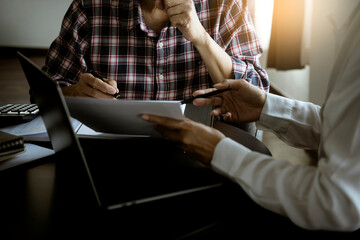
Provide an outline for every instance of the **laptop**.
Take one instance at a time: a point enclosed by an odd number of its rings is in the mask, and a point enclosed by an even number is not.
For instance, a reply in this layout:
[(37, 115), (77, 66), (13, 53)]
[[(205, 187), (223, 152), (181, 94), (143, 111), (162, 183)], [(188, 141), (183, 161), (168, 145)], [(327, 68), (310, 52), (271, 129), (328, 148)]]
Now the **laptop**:
[[(58, 157), (57, 166), (63, 164), (63, 169), (71, 169), (77, 166), (84, 174), (83, 180), (88, 184), (89, 188), (96, 200), (98, 206), (106, 210), (111, 210), (177, 197), (221, 187), (226, 179), (210, 169), (201, 165), (198, 161), (192, 159), (177, 147), (175, 143), (159, 138), (126, 137), (115, 140), (97, 139), (96, 141), (88, 139), (80, 139), (75, 133), (71, 125), (70, 114), (60, 88), (57, 83), (28, 58), (18, 51), (18, 57), (30, 87), (32, 96), (38, 106), (53, 148)], [(75, 175), (80, 171), (74, 169)]]

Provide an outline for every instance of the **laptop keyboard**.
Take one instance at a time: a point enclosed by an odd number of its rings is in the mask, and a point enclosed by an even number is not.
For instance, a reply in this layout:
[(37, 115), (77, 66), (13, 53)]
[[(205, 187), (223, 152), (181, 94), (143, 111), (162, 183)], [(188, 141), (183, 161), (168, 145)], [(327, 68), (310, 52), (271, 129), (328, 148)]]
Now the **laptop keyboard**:
[(27, 122), (32, 120), (38, 116), (39, 116), (39, 110), (37, 105), (35, 104), (5, 104), (7, 105), (0, 106), (0, 126), (4, 126), (13, 124), (17, 124)]

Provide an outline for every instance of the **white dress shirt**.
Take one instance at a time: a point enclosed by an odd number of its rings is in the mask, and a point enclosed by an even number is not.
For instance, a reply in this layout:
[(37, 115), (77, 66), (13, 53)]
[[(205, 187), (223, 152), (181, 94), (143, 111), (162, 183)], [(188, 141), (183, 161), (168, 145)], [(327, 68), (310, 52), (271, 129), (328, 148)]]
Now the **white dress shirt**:
[(263, 207), (288, 217), (297, 225), (306, 229), (316, 229), (336, 231), (352, 231), (360, 228), (360, 2), (350, 18), (347, 30), (342, 46), (338, 54), (329, 84), (326, 101), (322, 107), (309, 103), (284, 98), (269, 93), (260, 119), (257, 124), (260, 129), (273, 131), (277, 136), (290, 145), (300, 148), (318, 150), (318, 166), (294, 165), (284, 160), (276, 160), (269, 156), (254, 152), (228, 138), (223, 139), (217, 146), (211, 163), (214, 170), (226, 175), (241, 186), (253, 200)]

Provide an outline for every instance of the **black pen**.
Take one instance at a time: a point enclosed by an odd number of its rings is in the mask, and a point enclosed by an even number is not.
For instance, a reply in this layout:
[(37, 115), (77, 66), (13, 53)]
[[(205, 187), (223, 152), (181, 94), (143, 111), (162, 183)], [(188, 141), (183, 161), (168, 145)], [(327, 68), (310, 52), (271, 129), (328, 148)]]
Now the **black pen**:
[(205, 98), (219, 94), (230, 90), (232, 89), (223, 89), (221, 90), (217, 90), (204, 94), (196, 96), (194, 97), (193, 95), (190, 99), (184, 100), (183, 101), (182, 99), (181, 104), (192, 103), (195, 99), (200, 98)]
[[(103, 77), (98, 74), (93, 70), (90, 70), (89, 73), (91, 73), (94, 77), (98, 78), (104, 82), (106, 82), (103, 78)], [(117, 93), (113, 95), (117, 100), (120, 96), (120, 94), (117, 94)]]

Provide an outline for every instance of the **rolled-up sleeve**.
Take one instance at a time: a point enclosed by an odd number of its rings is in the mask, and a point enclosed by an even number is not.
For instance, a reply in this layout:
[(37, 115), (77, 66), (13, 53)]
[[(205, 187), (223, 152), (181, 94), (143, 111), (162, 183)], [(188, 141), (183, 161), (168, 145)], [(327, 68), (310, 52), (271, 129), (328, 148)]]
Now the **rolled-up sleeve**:
[(220, 46), (222, 46), (232, 59), (233, 67), (233, 71), (235, 79), (245, 79), (254, 85), (266, 91), (269, 91), (270, 84), (267, 72), (261, 65), (259, 60), (263, 53), (263, 49), (257, 36), (246, 2), (238, 0), (236, 1), (227, 1), (225, 0), (223, 10), (222, 20), (220, 18), (218, 36), (214, 38)]
[(260, 119), (256, 124), (259, 129), (264, 130), (270, 130), (282, 140), (293, 147), (316, 150), (319, 148), (320, 141), (321, 121), (320, 113), (321, 107), (312, 103), (294, 100), (275, 95), (267, 92), (267, 99), (262, 111)]

